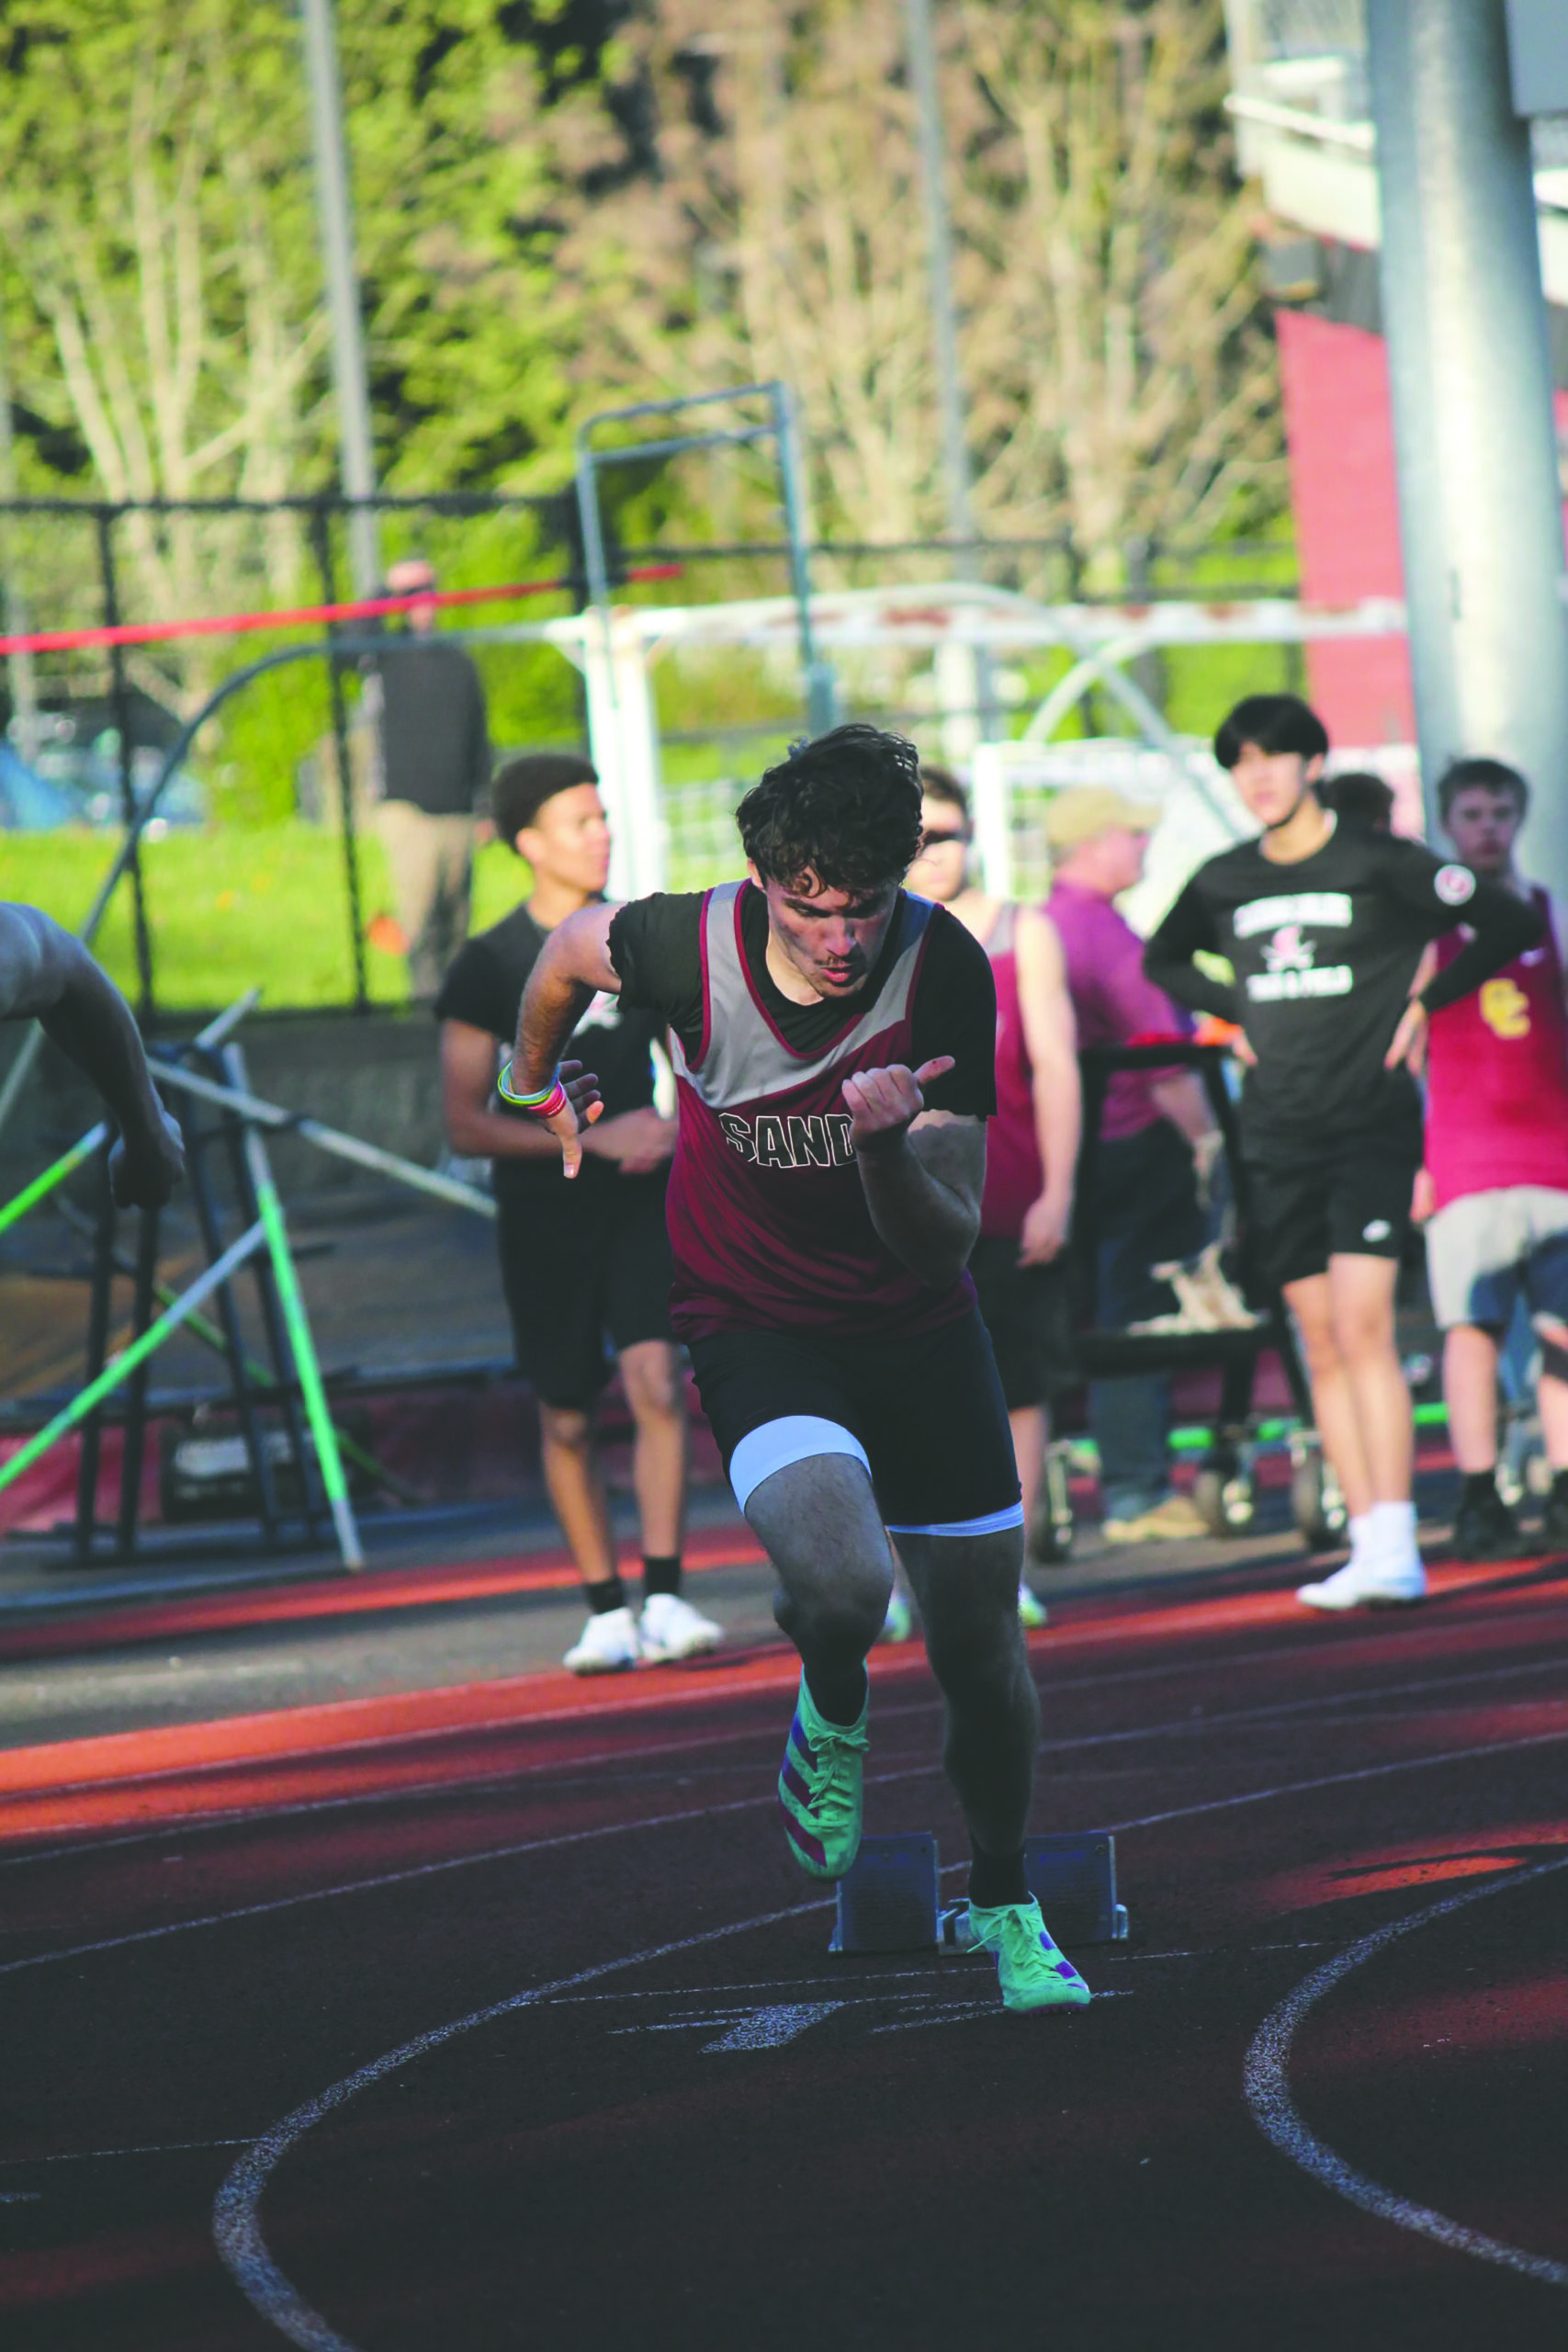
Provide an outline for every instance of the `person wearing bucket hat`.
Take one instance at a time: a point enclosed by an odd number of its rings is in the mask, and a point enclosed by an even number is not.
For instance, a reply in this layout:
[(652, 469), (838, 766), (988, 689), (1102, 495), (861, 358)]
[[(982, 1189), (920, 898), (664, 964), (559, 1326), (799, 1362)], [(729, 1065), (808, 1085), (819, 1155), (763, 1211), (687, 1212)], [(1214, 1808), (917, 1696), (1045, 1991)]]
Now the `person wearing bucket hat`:
[[(1152, 1273), (1154, 1264), (1192, 1256), (1208, 1238), (1199, 1175), (1211, 1165), (1218, 1139), (1202, 1090), (1190, 1071), (1114, 1072), (1108, 1081), (1100, 1125), (1096, 1195), (1096, 1320), (1115, 1329), (1172, 1308), (1174, 1296)], [(1136, 1035), (1183, 1031), (1188, 1024), (1167, 995), (1144, 978), (1144, 943), (1117, 909), (1115, 899), (1138, 881), (1158, 809), (1111, 786), (1084, 786), (1059, 792), (1047, 806), (1044, 832), (1053, 855), (1054, 881), (1045, 910), (1062, 943), (1080, 1048), (1124, 1046)], [(1191, 1498), (1171, 1490), (1167, 1441), (1170, 1416), (1169, 1381), (1160, 1374), (1091, 1383), (1089, 1415), (1100, 1458), (1104, 1535), (1114, 1543), (1190, 1539), (1205, 1532)]]

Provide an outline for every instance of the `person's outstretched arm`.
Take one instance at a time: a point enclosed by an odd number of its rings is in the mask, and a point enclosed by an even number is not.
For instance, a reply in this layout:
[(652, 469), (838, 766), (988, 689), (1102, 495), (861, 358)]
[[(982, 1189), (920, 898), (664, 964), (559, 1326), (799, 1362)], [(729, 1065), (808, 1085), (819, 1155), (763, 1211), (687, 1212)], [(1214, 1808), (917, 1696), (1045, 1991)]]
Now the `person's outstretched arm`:
[(148, 1071), (142, 1043), (128, 1003), (80, 942), (39, 910), (17, 904), (0, 905), (0, 1020), (37, 1019), (50, 1039), (78, 1067), (102, 1094), (120, 1131), (110, 1162), (115, 1198), (122, 1206), (162, 1207), (184, 1172), (184, 1152), (177, 1127), (163, 1108)]

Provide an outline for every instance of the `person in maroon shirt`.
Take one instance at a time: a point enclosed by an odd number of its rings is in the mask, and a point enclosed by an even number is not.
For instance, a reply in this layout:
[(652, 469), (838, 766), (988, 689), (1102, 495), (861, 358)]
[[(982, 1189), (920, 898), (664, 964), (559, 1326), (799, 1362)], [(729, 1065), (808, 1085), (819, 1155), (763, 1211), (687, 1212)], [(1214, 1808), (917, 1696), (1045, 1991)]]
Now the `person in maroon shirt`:
[[(1433, 1014), (1427, 1035), (1424, 1166), (1416, 1186), (1417, 1216), (1424, 1218), (1432, 1306), (1444, 1334), (1443, 1382), (1450, 1440), (1462, 1483), (1454, 1525), (1454, 1548), (1466, 1560), (1515, 1556), (1530, 1548), (1496, 1484), (1499, 1363), (1515, 1357), (1511, 1328), (1524, 1321), (1526, 1358), (1542, 1351), (1536, 1396), (1551, 1486), (1540, 1542), (1551, 1550), (1568, 1544), (1568, 1015), (1564, 1009), (1562, 910), (1517, 870), (1513, 848), (1529, 807), (1529, 785), (1517, 771), (1493, 758), (1455, 761), (1438, 783), (1438, 813), (1457, 855), (1470, 870), (1533, 906), (1544, 925), (1541, 937), (1473, 992)], [(1458, 929), (1429, 948), (1423, 978), (1451, 965), (1466, 942)]]
[[(1154, 1264), (1193, 1256), (1209, 1237), (1200, 1198), (1218, 1151), (1219, 1136), (1201, 1085), (1191, 1070), (1114, 1071), (1107, 1082), (1100, 1129), (1096, 1195), (1096, 1320), (1113, 1329), (1171, 1309), (1174, 1294), (1151, 1273)], [(1080, 1048), (1124, 1046), (1139, 1035), (1176, 1033), (1186, 1025), (1168, 998), (1143, 975), (1144, 943), (1118, 910), (1114, 900), (1139, 881), (1157, 811), (1108, 787), (1088, 786), (1063, 790), (1049, 804), (1044, 825), (1053, 857), (1053, 887), (1045, 907), (1061, 942)], [(1171, 1395), (1168, 1376), (1155, 1374), (1097, 1381), (1089, 1388), (1089, 1419), (1100, 1458), (1104, 1534), (1119, 1543), (1190, 1539), (1207, 1532), (1190, 1498), (1170, 1487), (1168, 1445)]]
[(558, 1076), (558, 1054), (595, 989), (660, 1014), (671, 1031), (680, 1123), (667, 1204), (675, 1273), (671, 1309), (740, 1506), (778, 1574), (777, 1619), (802, 1657), (802, 1682), (777, 1789), (786, 1836), (798, 1864), (818, 1879), (841, 1878), (859, 1849), (868, 1709), (867, 1654), (883, 1628), (892, 1581), (893, 1532), (920, 1602), (926, 1645), (947, 1706), (944, 1760), (972, 1834), (969, 1932), (996, 1956), (1005, 2005), (1018, 2010), (1083, 2004), (1089, 1991), (1047, 1935), (1022, 1865), (1040, 1717), (1017, 1614), (1023, 1521), (1007, 1410), (965, 1264), (978, 1229), (987, 1119), (995, 1105), (995, 992), (985, 951), (950, 914), (898, 887), (919, 845), (922, 791), (914, 745), (874, 728), (850, 724), (795, 748), (745, 797), (737, 815), (750, 878), (704, 893), (585, 910), (555, 928), (533, 967), (502, 1093), (551, 1127), (571, 1174), (593, 1105)]
[[(1073, 1016), (1060, 941), (1041, 910), (992, 898), (970, 880), (967, 862), (972, 835), (968, 796), (963, 784), (942, 766), (924, 763), (921, 848), (906, 886), (948, 909), (987, 949), (997, 991), (997, 1112), (989, 1126), (979, 1235), (968, 1262), (1008, 1404), (1027, 1533), (1034, 1528), (1045, 1465), (1048, 1404), (1075, 1380), (1071, 1282), (1066, 1251), (1080, 1136), (1080, 1087)], [(1043, 1626), (1048, 1612), (1027, 1581), (1019, 1589), (1020, 1615), (1026, 1628)]]

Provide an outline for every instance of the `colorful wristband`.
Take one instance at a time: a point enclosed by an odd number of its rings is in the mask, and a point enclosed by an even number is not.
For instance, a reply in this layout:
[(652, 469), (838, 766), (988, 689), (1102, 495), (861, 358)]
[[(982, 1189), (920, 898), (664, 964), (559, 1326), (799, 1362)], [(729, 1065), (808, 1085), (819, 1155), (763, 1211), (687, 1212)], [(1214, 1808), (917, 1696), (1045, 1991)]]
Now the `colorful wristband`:
[(544, 1120), (553, 1118), (567, 1103), (568, 1098), (558, 1069), (545, 1088), (531, 1093), (518, 1093), (509, 1084), (513, 1064), (509, 1058), (498, 1076), (497, 1090), (502, 1099), (510, 1105)]

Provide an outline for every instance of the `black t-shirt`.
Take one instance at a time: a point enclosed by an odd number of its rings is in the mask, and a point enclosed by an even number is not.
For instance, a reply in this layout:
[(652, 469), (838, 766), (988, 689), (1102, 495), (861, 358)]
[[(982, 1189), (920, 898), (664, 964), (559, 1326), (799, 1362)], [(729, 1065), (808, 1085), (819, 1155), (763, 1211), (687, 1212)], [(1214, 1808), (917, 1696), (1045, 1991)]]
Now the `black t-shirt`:
[[(548, 933), (522, 904), (491, 930), (468, 940), (448, 970), (434, 1007), (437, 1020), (456, 1020), (495, 1035), (504, 1049), (497, 1055), (497, 1071), (513, 1047), (522, 995)], [(571, 1035), (562, 1058), (579, 1058), (597, 1075), (607, 1117), (647, 1106), (653, 1102), (654, 1081), (650, 1047), (662, 1033), (661, 1021), (607, 993), (597, 995)], [(558, 1189), (563, 1182), (558, 1159), (499, 1158), (491, 1163), (498, 1199)], [(620, 1173), (613, 1162), (586, 1153), (577, 1182), (618, 1182)], [(507, 1111), (498, 1096), (491, 1107)]]
[(481, 802), (490, 782), (491, 754), (483, 689), (476, 667), (465, 650), (434, 634), (423, 639), (411, 632), (397, 636), (400, 650), (369, 664), (379, 671), (382, 693), (381, 726), (384, 796), (389, 800), (407, 800), (429, 814), (468, 814)]
[[(911, 1068), (942, 1055), (953, 1055), (955, 1068), (922, 1089), (927, 1108), (985, 1119), (995, 1114), (996, 998), (987, 953), (958, 920), (938, 906), (932, 916), (913, 1009)], [(611, 923), (608, 952), (623, 984), (621, 1003), (650, 1012), (674, 1031), (689, 1058), (700, 1054), (704, 1022), (702, 928), (705, 894), (660, 894), (624, 905)], [(884, 950), (863, 989), (852, 997), (800, 1004), (784, 996), (767, 971), (768, 910), (763, 893), (749, 885), (740, 900), (741, 937), (749, 970), (765, 1010), (792, 1050), (806, 1057), (825, 1050), (874, 1000), (894, 960), (897, 924), (890, 924)]]
[[(1461, 996), (1532, 944), (1540, 933), (1540, 917), (1524, 900), (1410, 841), (1345, 823), (1311, 857), (1290, 863), (1270, 862), (1254, 841), (1213, 857), (1194, 875), (1148, 943), (1144, 965), (1148, 978), (1181, 1003), (1242, 1024), (1258, 1059), (1243, 1079), (1242, 1122), (1249, 1139), (1348, 1132), (1416, 1115), (1419, 1102), (1410, 1071), (1382, 1066), (1426, 945), (1463, 921), (1474, 934), (1460, 956), (1421, 992), (1429, 1012)], [(1190, 958), (1201, 950), (1227, 958), (1236, 976), (1234, 989), (1198, 971)]]

